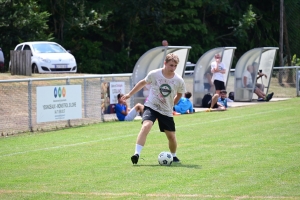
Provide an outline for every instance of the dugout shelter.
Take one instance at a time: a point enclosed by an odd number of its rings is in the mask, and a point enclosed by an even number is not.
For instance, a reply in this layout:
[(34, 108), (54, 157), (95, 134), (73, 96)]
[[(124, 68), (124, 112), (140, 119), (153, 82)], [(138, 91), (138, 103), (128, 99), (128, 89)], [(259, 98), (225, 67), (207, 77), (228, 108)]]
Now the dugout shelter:
[[(264, 93), (267, 93), (269, 88), (272, 72), (274, 65), (278, 47), (258, 47), (260, 48), (255, 48), (248, 51), (241, 56), (237, 63), (235, 68), (234, 93), (234, 101), (243, 102), (252, 101), (253, 97), (257, 97), (254, 93), (255, 85), (256, 82), (264, 85)], [(243, 82), (244, 73), (247, 69), (248, 66), (253, 66), (254, 70), (252, 77), (252, 87), (243, 86), (242, 80)], [(263, 77), (256, 80), (257, 74), (260, 69), (266, 76), (267, 74), (267, 78)]]
[(221, 56), (221, 62), (223, 62), (226, 68), (226, 72), (224, 75), (224, 81), (226, 87), (227, 83), (228, 77), (230, 71), (234, 54), (236, 47), (219, 47), (210, 50), (203, 54), (198, 60), (196, 64), (194, 69), (193, 86), (193, 103), (194, 107), (201, 107), (202, 105), (202, 100), (205, 94), (208, 93), (214, 93), (214, 88), (210, 90), (206, 89), (205, 86), (206, 77), (205, 75), (206, 73), (210, 73), (211, 63), (215, 60), (214, 58), (215, 54), (220, 54)]

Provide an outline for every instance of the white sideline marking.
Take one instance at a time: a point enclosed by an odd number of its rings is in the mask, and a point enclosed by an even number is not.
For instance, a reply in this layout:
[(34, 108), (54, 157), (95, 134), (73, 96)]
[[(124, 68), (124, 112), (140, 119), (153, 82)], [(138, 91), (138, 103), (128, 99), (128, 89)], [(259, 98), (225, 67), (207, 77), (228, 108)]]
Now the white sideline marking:
[(50, 194), (63, 195), (67, 195), (88, 196), (93, 196), (114, 197), (133, 197), (131, 196), (138, 197), (163, 197), (192, 198), (208, 198), (217, 199), (222, 198), (220, 199), (228, 198), (236, 200), (245, 199), (294, 199), (297, 197), (295, 196), (250, 196), (246, 195), (242, 196), (224, 195), (220, 195), (198, 194), (148, 194), (130, 193), (132, 192), (124, 193), (120, 193), (98, 192), (54, 192), (44, 191), (40, 191), (12, 190), (0, 190), (0, 194), (10, 194), (19, 193), (36, 194), (45, 193)]
[[(137, 134), (131, 134), (129, 135), (123, 135), (123, 136), (107, 138), (99, 140), (95, 140), (86, 142), (77, 143), (65, 145), (51, 147), (38, 149), (20, 152), (11, 153), (11, 154), (0, 155), (0, 159), (2, 157), (14, 156), (15, 155), (24, 154), (32, 152), (43, 151), (48, 150), (57, 149), (74, 146), (82, 145), (87, 144), (104, 141), (117, 139), (129, 137), (133, 136), (137, 136)], [(213, 123), (221, 121), (230, 120), (238, 118), (241, 118), (241, 116), (234, 116), (236, 117), (223, 118), (207, 122), (203, 121), (195, 123), (187, 124), (188, 125), (177, 126), (177, 128), (189, 126), (194, 125), (198, 125), (210, 123)], [(249, 114), (246, 116), (244, 115), (243, 117), (250, 117), (263, 114), (275, 112), (279, 112), (292, 109), (293, 108), (286, 108), (282, 109), (272, 110), (260, 112)], [(159, 130), (156, 131), (159, 132)]]
[[(196, 125), (200, 124), (204, 124), (213, 122), (217, 122), (221, 121), (230, 120), (238, 118), (238, 119), (242, 117), (245, 118), (251, 118), (253, 116), (264, 114), (271, 113), (279, 111), (280, 112), (286, 110), (290, 110), (294, 108), (285, 108), (283, 109), (271, 110), (260, 112), (252, 113), (254, 114), (243, 115), (232, 117), (220, 119), (207, 122), (196, 123), (198, 124)], [(195, 125), (193, 124), (189, 124), (187, 125), (183, 125), (186, 126)], [(215, 111), (218, 112), (225, 112), (223, 111)], [(182, 127), (184, 126), (180, 126), (178, 127)]]
[(16, 155), (28, 153), (33, 152), (49, 150), (53, 149), (57, 149), (67, 147), (82, 145), (87, 144), (103, 141), (112, 140), (122, 138), (134, 136), (136, 136), (136, 134), (131, 134), (129, 135), (128, 135), (116, 137), (107, 138), (99, 140), (96, 140), (85, 142), (70, 144), (66, 145), (56, 146), (46, 148), (30, 150), (29, 151), (17, 152), (9, 154), (4, 155), (0, 155), (0, 158), (3, 157), (11, 156)]

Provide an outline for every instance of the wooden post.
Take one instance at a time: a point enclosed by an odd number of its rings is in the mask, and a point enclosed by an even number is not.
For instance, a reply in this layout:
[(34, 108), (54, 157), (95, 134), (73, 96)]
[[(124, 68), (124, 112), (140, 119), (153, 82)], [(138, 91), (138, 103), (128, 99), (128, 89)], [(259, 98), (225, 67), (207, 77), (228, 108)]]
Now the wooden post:
[(11, 75), (23, 75), (30, 76), (32, 75), (31, 62), (31, 52), (30, 50), (18, 51), (11, 50), (10, 52), (11, 64)]

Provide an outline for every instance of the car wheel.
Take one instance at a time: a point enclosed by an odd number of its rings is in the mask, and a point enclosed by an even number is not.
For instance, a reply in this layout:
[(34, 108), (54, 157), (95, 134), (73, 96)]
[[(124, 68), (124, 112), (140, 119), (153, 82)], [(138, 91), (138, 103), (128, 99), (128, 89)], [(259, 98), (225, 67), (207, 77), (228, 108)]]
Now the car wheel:
[(33, 64), (32, 67), (32, 73), (39, 73), (39, 72), (38, 68), (36, 64)]

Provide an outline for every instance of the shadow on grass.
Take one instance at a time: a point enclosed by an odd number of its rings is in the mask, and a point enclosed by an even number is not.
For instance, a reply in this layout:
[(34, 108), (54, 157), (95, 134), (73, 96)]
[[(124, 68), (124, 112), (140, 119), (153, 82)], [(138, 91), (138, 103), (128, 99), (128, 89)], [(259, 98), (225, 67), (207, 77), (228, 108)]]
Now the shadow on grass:
[(172, 165), (168, 166), (162, 166), (158, 164), (154, 164), (146, 165), (141, 164), (133, 165), (133, 167), (145, 167), (143, 166), (152, 167), (178, 167), (191, 168), (198, 169), (202, 169), (202, 166), (200, 165), (189, 165), (178, 163), (174, 164), (173, 162)]

